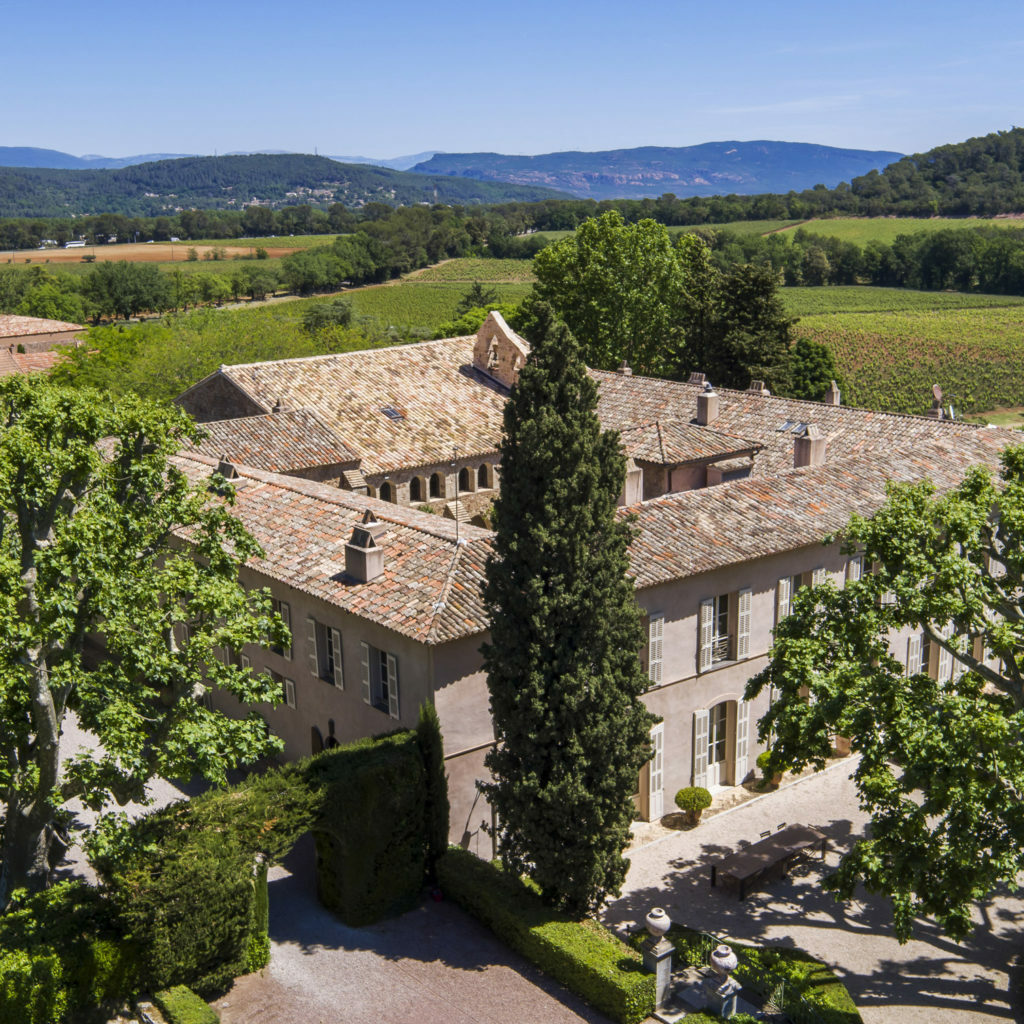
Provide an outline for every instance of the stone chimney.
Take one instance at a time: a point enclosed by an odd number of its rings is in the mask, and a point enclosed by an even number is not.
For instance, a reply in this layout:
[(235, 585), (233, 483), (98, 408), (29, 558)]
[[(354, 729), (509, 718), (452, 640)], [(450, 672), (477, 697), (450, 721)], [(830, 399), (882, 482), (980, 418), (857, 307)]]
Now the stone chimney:
[(687, 383), (694, 385), (704, 385), (706, 378), (704, 373), (694, 371), (691, 373)]
[(765, 385), (763, 380), (753, 379), (748, 388), (748, 392), (766, 396), (770, 396), (770, 391)]
[(819, 466), (825, 464), (826, 444), (826, 438), (819, 428), (813, 424), (809, 424), (794, 440), (794, 468)]
[(704, 381), (704, 390), (697, 396), (697, 413), (696, 420), (699, 425), (707, 426), (716, 420), (719, 414), (719, 397), (710, 382)]
[(841, 403), (841, 393), (836, 381), (832, 380), (828, 391), (825, 396), (824, 402), (827, 405), (839, 407)]
[(940, 386), (937, 383), (932, 386), (933, 398), (932, 406), (928, 413), (929, 417), (940, 420), (943, 419), (943, 413), (942, 404), (943, 394)]
[(624, 359), (617, 371), (620, 375), (631, 376), (633, 372), (631, 368)]
[(288, 396), (284, 395), (278, 397), (272, 409), (272, 413), (279, 413), (292, 410), (292, 406)]
[(369, 509), (354, 529), (350, 540), (345, 547), (345, 566), (346, 574), (360, 583), (370, 582), (380, 576), (384, 571), (384, 560), (383, 539), (387, 529), (386, 524), (380, 523)]
[(238, 479), (238, 473), (233, 463), (231, 462), (228, 454), (224, 452), (221, 456), (216, 472), (222, 476), (226, 480)]

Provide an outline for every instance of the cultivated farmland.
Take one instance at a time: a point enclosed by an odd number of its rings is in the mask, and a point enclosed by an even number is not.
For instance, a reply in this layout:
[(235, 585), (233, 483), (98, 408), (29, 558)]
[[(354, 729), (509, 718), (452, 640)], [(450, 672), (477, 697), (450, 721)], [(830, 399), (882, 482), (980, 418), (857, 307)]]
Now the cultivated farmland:
[[(442, 323), (454, 319), (456, 308), (467, 289), (467, 283), (443, 282), (421, 282), (414, 280), (392, 285), (359, 289), (344, 294), (359, 316), (372, 318), (385, 328), (391, 326), (430, 334)], [(487, 282), (498, 294), (498, 304), (519, 302), (527, 295), (531, 286), (525, 283), (509, 284)]]
[(1024, 305), (1024, 297), (970, 293), (925, 291), (867, 286), (830, 286), (826, 287), (788, 287), (780, 289), (779, 293), (787, 311), (795, 317), (847, 312), (884, 312), (967, 309)]

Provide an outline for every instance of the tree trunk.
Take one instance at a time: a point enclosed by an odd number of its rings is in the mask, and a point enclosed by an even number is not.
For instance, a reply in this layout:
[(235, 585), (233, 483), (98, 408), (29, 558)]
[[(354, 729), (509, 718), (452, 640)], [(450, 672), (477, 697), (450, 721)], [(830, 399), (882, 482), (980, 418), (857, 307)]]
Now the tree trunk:
[(5, 819), (3, 841), (0, 851), (0, 911), (6, 909), (13, 891), (19, 888), (26, 888), (34, 892), (46, 888), (50, 879), (50, 853), (53, 835), (49, 820), (50, 814), (46, 807), (42, 811), (15, 807), (9, 809)]

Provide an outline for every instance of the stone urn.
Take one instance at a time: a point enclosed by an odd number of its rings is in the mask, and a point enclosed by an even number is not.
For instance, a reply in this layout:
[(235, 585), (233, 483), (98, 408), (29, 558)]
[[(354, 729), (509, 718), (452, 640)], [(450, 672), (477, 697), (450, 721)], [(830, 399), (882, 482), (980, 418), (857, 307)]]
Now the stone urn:
[(713, 951), (710, 958), (712, 968), (720, 975), (727, 976), (738, 966), (738, 959), (734, 951), (727, 944), (720, 944)]
[(728, 1020), (737, 1013), (738, 996), (741, 986), (730, 974), (738, 965), (738, 958), (732, 949), (726, 944), (721, 944), (714, 949), (710, 957), (710, 963), (715, 974), (707, 978), (702, 985), (705, 1001), (705, 1007), (720, 1017)]
[(669, 916), (663, 908), (655, 907), (645, 916), (645, 925), (649, 934), (653, 940), (657, 941), (663, 938), (668, 931), (671, 925), (671, 921)]

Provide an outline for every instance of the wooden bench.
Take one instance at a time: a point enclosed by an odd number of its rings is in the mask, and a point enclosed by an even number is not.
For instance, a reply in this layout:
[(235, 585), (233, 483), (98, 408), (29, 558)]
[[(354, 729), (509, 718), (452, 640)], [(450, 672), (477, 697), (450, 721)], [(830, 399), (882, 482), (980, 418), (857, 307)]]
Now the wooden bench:
[(820, 830), (810, 826), (794, 825), (784, 828), (771, 836), (711, 864), (711, 886), (715, 887), (721, 880), (737, 886), (741, 901), (756, 884), (786, 876), (792, 863), (812, 850), (820, 847), (821, 856), (824, 860), (827, 844), (827, 836)]

